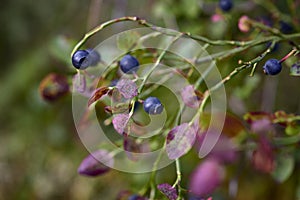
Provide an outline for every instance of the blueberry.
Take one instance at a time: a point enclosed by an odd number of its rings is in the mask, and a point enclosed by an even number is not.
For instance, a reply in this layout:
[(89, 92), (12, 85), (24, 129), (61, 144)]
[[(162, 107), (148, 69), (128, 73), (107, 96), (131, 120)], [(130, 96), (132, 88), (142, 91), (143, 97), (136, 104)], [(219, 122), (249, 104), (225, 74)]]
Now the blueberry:
[(139, 64), (138, 60), (134, 57), (130, 55), (126, 55), (121, 59), (120, 64), (121, 70), (125, 73), (132, 73), (137, 71), (138, 69)]
[(158, 114), (160, 114), (163, 110), (163, 106), (158, 98), (154, 97), (149, 97), (144, 101), (143, 106), (144, 110), (149, 114), (153, 115)]
[(276, 59), (269, 59), (265, 64), (263, 67), (263, 69), (265, 73), (265, 74), (270, 75), (276, 75), (281, 72), (282, 67), (280, 61), (279, 61)]
[(100, 54), (95, 50), (89, 49), (85, 50), (89, 53), (88, 57), (87, 57), (89, 65), (91, 66), (95, 66), (99, 63), (101, 59)]
[(281, 32), (285, 34), (289, 34), (293, 32), (293, 28), (292, 25), (289, 24), (283, 21), (278, 22), (280, 23), (280, 28)]
[(129, 195), (128, 200), (139, 200), (140, 198), (140, 196), (135, 194), (130, 196)]
[(80, 69), (86, 69), (89, 65), (89, 63), (86, 58), (88, 57), (89, 53), (88, 51), (84, 50), (78, 50), (73, 54), (72, 59), (72, 63), (75, 68)]
[(78, 50), (73, 54), (72, 59), (72, 63), (75, 68), (83, 70), (90, 66), (95, 66), (99, 62), (101, 58), (99, 53), (96, 51), (91, 49), (88, 49), (84, 50)]
[(222, 10), (226, 12), (231, 10), (233, 6), (233, 2), (230, 0), (219, 0), (219, 6)]

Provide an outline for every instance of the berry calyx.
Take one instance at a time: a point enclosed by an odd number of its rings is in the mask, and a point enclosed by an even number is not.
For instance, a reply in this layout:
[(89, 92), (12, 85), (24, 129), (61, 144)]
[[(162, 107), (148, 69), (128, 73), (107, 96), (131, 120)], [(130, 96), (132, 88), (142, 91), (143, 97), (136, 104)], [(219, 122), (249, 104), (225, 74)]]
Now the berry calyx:
[(143, 106), (144, 110), (149, 114), (154, 115), (162, 113), (164, 107), (163, 106), (158, 98), (154, 97), (149, 97), (144, 101)]
[(219, 0), (219, 6), (223, 11), (227, 12), (231, 10), (233, 6), (233, 2), (230, 0)]
[(275, 59), (269, 59), (265, 64), (263, 67), (264, 73), (268, 75), (276, 75), (280, 73), (282, 69), (281, 62), (279, 60)]
[(120, 66), (121, 70), (125, 73), (133, 73), (137, 71), (138, 69), (139, 64), (138, 60), (134, 57), (130, 55), (125, 55), (120, 61)]
[(86, 69), (89, 65), (89, 63), (88, 63), (86, 58), (88, 57), (89, 53), (88, 51), (84, 50), (78, 50), (73, 54), (72, 58), (72, 62), (73, 66), (77, 69)]

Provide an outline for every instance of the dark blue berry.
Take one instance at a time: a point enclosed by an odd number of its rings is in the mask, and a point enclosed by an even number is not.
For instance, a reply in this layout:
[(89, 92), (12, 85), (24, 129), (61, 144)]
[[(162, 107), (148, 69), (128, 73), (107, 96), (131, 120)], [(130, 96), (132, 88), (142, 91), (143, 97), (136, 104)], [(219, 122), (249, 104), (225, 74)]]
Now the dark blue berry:
[(89, 53), (88, 57), (87, 57), (89, 65), (91, 66), (95, 66), (99, 63), (101, 59), (100, 54), (95, 50), (89, 49), (85, 50)]
[(293, 32), (293, 27), (289, 24), (283, 21), (278, 22), (280, 23), (280, 28), (281, 32), (285, 34), (289, 34)]
[(121, 70), (125, 73), (133, 73), (137, 71), (138, 69), (139, 64), (138, 60), (134, 57), (130, 55), (126, 55), (121, 59), (120, 64), (120, 66)]
[(158, 114), (160, 114), (163, 110), (163, 106), (158, 98), (154, 97), (149, 97), (144, 101), (143, 106), (144, 110), (149, 114), (153, 115)]
[(87, 58), (89, 54), (88, 51), (84, 50), (78, 50), (73, 54), (72, 59), (72, 63), (75, 68), (80, 69), (86, 69), (89, 65), (89, 63), (87, 59), (85, 58)]
[(279, 61), (276, 59), (269, 59), (265, 64), (263, 67), (263, 69), (265, 73), (265, 74), (270, 75), (276, 75), (281, 72), (282, 67), (280, 61)]
[(233, 2), (230, 0), (219, 0), (219, 6), (222, 10), (226, 12), (231, 10), (233, 6)]
[(140, 196), (136, 194), (130, 196), (129, 195), (128, 200), (147, 200), (145, 198)]

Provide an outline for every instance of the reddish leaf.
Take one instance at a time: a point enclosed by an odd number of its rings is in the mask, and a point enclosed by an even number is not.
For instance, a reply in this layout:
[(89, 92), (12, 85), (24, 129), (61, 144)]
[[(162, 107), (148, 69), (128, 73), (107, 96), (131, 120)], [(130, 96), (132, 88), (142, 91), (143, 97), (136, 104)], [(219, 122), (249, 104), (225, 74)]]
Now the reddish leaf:
[(175, 127), (168, 133), (167, 137), (167, 141), (166, 150), (169, 158), (172, 159), (176, 159), (182, 156), (188, 152), (192, 146), (195, 140), (196, 133), (194, 128), (192, 128), (188, 123), (184, 123), (180, 125)]
[(157, 186), (158, 190), (164, 194), (169, 200), (176, 200), (178, 196), (177, 191), (177, 190), (170, 185), (166, 183), (162, 183), (164, 184), (161, 184)]
[(89, 106), (93, 103), (99, 100), (99, 98), (100, 100), (102, 96), (107, 94), (110, 91), (108, 87), (104, 86), (103, 87), (97, 88), (94, 92), (92, 96), (90, 98), (88, 102), (88, 106)]
[(270, 113), (264, 112), (249, 112), (244, 115), (244, 120), (245, 120), (250, 124), (254, 122), (255, 121), (262, 119), (270, 119), (270, 121), (272, 117)]
[(214, 118), (214, 124), (210, 124), (211, 116), (212, 118), (211, 114), (207, 113), (203, 113), (201, 116), (200, 121), (200, 126), (202, 130), (206, 131), (210, 125), (213, 129), (215, 123), (217, 127), (218, 126), (217, 122), (222, 123), (224, 123), (222, 134), (224, 134), (231, 138), (236, 136), (242, 132), (245, 131), (245, 128), (243, 124), (240, 119), (239, 119), (233, 115), (226, 112), (225, 121), (223, 121), (223, 114), (220, 114), (220, 116), (216, 115)]
[(65, 76), (53, 73), (51, 73), (44, 78), (40, 84), (39, 89), (40, 94), (43, 99), (50, 102), (54, 101), (60, 98), (66, 94), (69, 93), (69, 86), (67, 80), (67, 79)]
[(252, 161), (254, 168), (262, 172), (269, 173), (273, 171), (275, 166), (274, 157), (273, 151), (271, 146), (269, 142), (266, 138), (262, 137), (261, 137), (259, 141), (258, 147), (253, 153), (252, 157)]

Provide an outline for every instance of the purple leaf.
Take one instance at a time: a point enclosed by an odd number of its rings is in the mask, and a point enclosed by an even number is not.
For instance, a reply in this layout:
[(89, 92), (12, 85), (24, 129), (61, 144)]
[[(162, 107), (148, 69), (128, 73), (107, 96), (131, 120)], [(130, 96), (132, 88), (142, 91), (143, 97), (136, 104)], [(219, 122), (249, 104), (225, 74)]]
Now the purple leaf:
[(86, 90), (86, 80), (84, 75), (80, 73), (76, 73), (73, 77), (72, 81), (73, 83), (73, 87), (77, 92), (81, 94), (85, 92)]
[(129, 115), (130, 114), (126, 114), (122, 113), (124, 114), (119, 114), (115, 115), (112, 121), (114, 128), (119, 134), (124, 135), (122, 134), (127, 133), (129, 118), (130, 120)]
[(170, 185), (166, 183), (162, 183), (164, 184), (161, 184), (157, 186), (158, 190), (162, 192), (169, 200), (176, 200), (178, 196), (176, 189), (174, 188)]
[(113, 166), (114, 162), (113, 158), (109, 152), (105, 150), (98, 150), (93, 152), (82, 161), (78, 169), (78, 173), (82, 175), (91, 176), (97, 176), (105, 173)]
[(138, 90), (137, 86), (132, 80), (128, 79), (122, 79), (120, 80), (119, 80), (116, 86), (116, 87), (122, 95), (124, 98), (129, 99), (133, 98), (133, 97), (137, 96), (138, 92)]
[(181, 92), (181, 95), (182, 99), (186, 106), (193, 108), (198, 108), (200, 104), (200, 98), (195, 92), (194, 86), (193, 85), (189, 85), (185, 87), (184, 87)]
[(182, 156), (188, 152), (192, 146), (194, 142), (196, 134), (195, 129), (191, 127), (188, 123), (184, 123), (180, 125), (175, 127), (168, 133), (167, 138), (167, 143), (166, 148), (167, 154), (170, 159), (176, 159)]
[(197, 167), (193, 172), (190, 178), (189, 187), (192, 193), (201, 197), (211, 194), (222, 182), (224, 179), (225, 175), (225, 171), (223, 166), (217, 161), (213, 159), (207, 159), (197, 166)]

